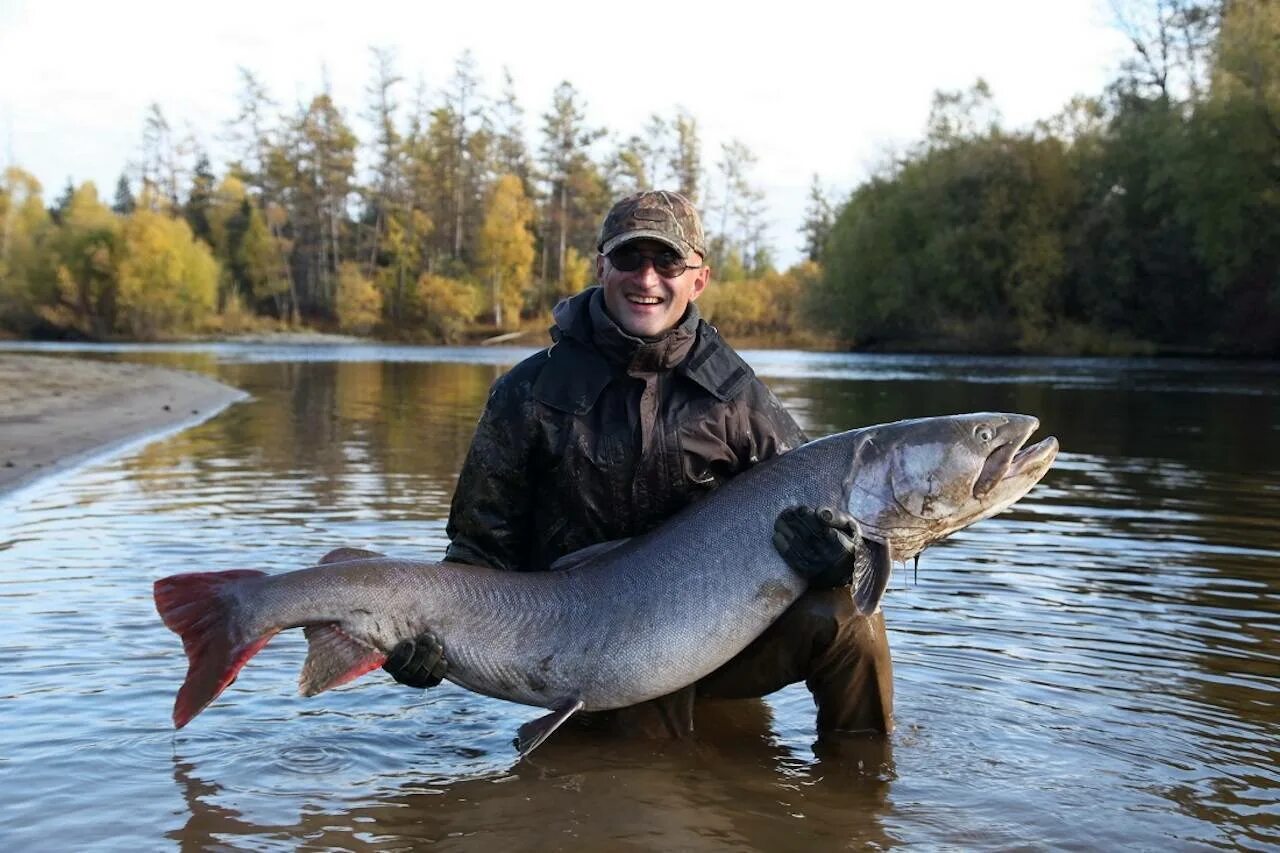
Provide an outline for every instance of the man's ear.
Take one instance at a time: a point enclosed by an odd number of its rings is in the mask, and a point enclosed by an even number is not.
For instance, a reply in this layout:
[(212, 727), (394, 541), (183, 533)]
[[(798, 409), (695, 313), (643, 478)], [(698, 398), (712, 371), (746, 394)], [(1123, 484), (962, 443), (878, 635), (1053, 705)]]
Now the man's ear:
[(690, 301), (695, 301), (705, 289), (710, 282), (712, 271), (710, 267), (704, 264), (698, 271), (698, 275), (694, 282), (690, 297)]
[(604, 270), (605, 256), (602, 254), (597, 254), (596, 261), (596, 279), (598, 283), (602, 283), (604, 276)]

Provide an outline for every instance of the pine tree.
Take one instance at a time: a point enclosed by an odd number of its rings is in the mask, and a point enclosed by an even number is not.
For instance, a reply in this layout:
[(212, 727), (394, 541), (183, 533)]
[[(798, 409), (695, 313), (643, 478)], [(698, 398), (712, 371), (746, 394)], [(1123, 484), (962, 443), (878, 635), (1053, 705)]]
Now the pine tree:
[(588, 148), (604, 134), (603, 130), (589, 128), (576, 88), (566, 81), (558, 86), (554, 94), (551, 110), (543, 116), (543, 144), (541, 150), (544, 178), (547, 185), (546, 196), (550, 221), (557, 232), (557, 260), (555, 281), (562, 284), (565, 272), (566, 251), (570, 243), (570, 235), (582, 214), (586, 201), (583, 192), (591, 192), (593, 183), (604, 184), (589, 157)]
[(668, 152), (670, 170), (674, 178), (677, 190), (695, 204), (699, 204), (699, 192), (702, 178), (701, 159), (701, 148), (696, 119), (686, 110), (682, 108), (678, 110), (671, 129), (674, 135), (673, 145)]
[(806, 209), (804, 221), (799, 230), (804, 238), (803, 250), (807, 259), (814, 262), (820, 262), (834, 221), (834, 211), (823, 190), (816, 172), (812, 178), (809, 196), (809, 203)]
[(126, 174), (122, 173), (117, 182), (112, 209), (117, 215), (127, 215), (133, 212), (136, 207), (136, 201)]
[(195, 237), (212, 246), (212, 236), (209, 218), (216, 182), (208, 156), (201, 151), (194, 170), (191, 186), (183, 210), (183, 214)]

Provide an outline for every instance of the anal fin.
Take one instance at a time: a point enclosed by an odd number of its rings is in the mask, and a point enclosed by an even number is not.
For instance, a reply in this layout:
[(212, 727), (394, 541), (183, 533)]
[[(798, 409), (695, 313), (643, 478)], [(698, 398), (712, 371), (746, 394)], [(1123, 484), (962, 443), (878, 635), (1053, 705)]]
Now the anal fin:
[(352, 680), (382, 665), (387, 657), (382, 651), (347, 634), (335, 623), (306, 626), (304, 631), (308, 644), (308, 654), (300, 675), (299, 688), (303, 695), (312, 696)]
[(583, 708), (585, 703), (580, 699), (571, 699), (559, 704), (549, 714), (524, 724), (519, 729), (515, 744), (522, 758), (526, 756), (541, 744), (574, 713)]
[(890, 545), (863, 537), (861, 541), (862, 551), (866, 556), (866, 560), (858, 560), (852, 579), (853, 601), (859, 613), (868, 616), (874, 614), (879, 608), (890, 578), (892, 566), (892, 555)]

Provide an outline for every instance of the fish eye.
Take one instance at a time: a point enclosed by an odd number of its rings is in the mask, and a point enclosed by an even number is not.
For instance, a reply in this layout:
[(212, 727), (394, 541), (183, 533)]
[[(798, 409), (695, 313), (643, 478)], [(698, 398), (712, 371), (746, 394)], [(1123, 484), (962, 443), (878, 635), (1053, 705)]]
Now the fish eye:
[(993, 428), (988, 425), (983, 424), (975, 427), (974, 434), (980, 441), (986, 443), (992, 441), (995, 436), (995, 432)]

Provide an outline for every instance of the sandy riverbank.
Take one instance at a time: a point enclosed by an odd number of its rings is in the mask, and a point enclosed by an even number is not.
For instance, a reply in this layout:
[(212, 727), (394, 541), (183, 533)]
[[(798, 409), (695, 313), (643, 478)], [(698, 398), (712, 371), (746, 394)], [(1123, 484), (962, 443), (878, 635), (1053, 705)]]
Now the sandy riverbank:
[(196, 373), (138, 364), (102, 362), (52, 356), (0, 353), (0, 494), (151, 433), (189, 423), (199, 422), (244, 396), (243, 392)]

